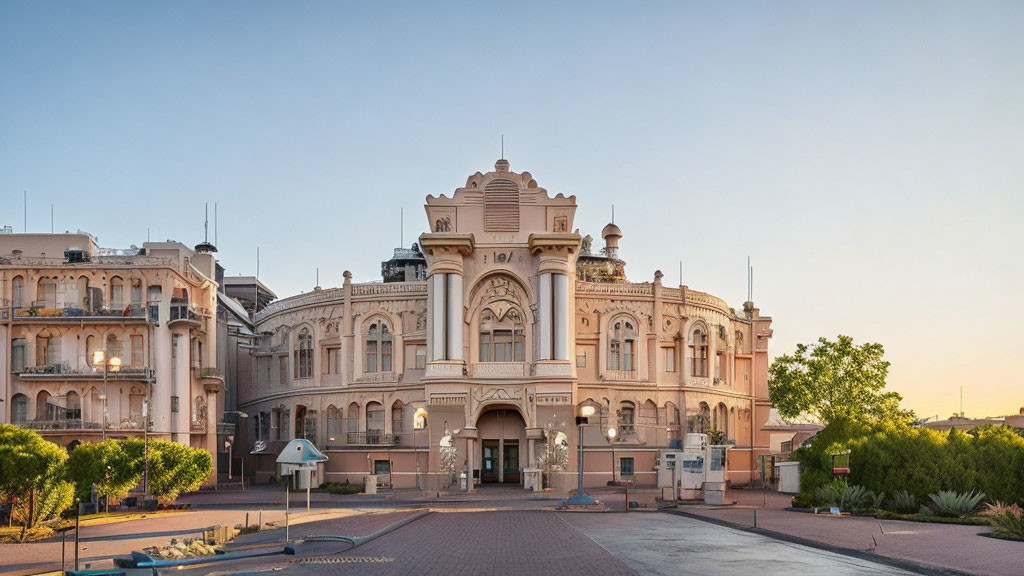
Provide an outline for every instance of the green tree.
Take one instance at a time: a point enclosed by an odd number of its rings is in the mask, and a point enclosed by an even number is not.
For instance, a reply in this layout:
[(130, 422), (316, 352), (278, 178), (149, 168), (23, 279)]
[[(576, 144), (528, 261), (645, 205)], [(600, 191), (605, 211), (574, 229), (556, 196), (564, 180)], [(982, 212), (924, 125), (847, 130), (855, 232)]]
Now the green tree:
[(64, 448), (45, 440), (35, 432), (21, 427), (0, 423), (0, 496), (13, 504), (12, 520), (17, 519), (24, 528), (33, 528), (39, 523), (55, 517), (72, 504), (74, 492), (72, 484), (66, 480), (66, 463), (68, 456)]
[(795, 353), (776, 358), (769, 369), (769, 399), (782, 417), (790, 418), (807, 414), (824, 424), (839, 420), (908, 423), (913, 420), (913, 412), (901, 409), (899, 405), (902, 398), (897, 392), (885, 391), (887, 373), (890, 365), (884, 358), (884, 349), (880, 343), (868, 343), (856, 346), (851, 337), (840, 335), (835, 342), (821, 337), (815, 345), (798, 344)]
[(149, 490), (162, 505), (174, 502), (180, 493), (196, 491), (209, 477), (212, 471), (212, 459), (209, 452), (172, 442), (159, 440), (150, 442), (149, 455)]
[(139, 484), (143, 473), (144, 463), (144, 442), (137, 439), (112, 440), (99, 443), (81, 443), (71, 451), (68, 461), (69, 476), (75, 483), (78, 496), (83, 500), (88, 499), (91, 488), (95, 487), (98, 494), (106, 496), (110, 500), (120, 500)]

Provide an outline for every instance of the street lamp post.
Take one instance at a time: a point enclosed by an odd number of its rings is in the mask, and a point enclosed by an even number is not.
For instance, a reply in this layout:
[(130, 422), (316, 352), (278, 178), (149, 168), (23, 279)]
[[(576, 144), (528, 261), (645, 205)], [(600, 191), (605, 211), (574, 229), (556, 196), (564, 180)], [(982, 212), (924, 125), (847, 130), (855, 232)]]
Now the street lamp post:
[(571, 505), (593, 505), (597, 502), (584, 492), (584, 426), (589, 423), (589, 417), (595, 414), (595, 408), (590, 405), (585, 405), (580, 408), (580, 412), (576, 419), (578, 430), (578, 487), (577, 494), (566, 501)]
[(611, 463), (612, 483), (614, 484), (616, 480), (615, 473), (615, 441), (617, 434), (617, 429), (614, 427), (609, 427), (606, 432), (606, 437), (611, 447), (611, 454), (612, 456)]
[(119, 372), (121, 365), (121, 359), (116, 356), (111, 357), (108, 359), (105, 350), (98, 350), (93, 352), (93, 366), (103, 366), (103, 387), (104, 391), (101, 397), (103, 405), (102, 440), (106, 441), (106, 436), (108, 424), (109, 408), (108, 394), (109, 390), (108, 383), (108, 371), (116, 373)]

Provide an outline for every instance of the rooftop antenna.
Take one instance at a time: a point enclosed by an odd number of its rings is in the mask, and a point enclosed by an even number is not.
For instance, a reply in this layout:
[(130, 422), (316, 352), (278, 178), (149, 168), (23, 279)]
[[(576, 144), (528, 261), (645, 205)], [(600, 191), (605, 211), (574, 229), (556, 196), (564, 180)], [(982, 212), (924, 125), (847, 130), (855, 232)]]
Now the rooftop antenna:
[(614, 224), (615, 214), (615, 208), (613, 203), (611, 206), (611, 223)]
[(747, 267), (748, 285), (748, 296), (747, 301), (752, 301), (752, 273), (751, 260), (748, 255)]
[(214, 244), (217, 245), (218, 243), (218, 215), (217, 204), (215, 201), (215, 240)]
[(683, 264), (681, 259), (679, 262), (679, 285), (682, 286), (683, 284), (682, 278), (683, 276)]
[(316, 283), (315, 285), (319, 287), (320, 283), (319, 282), (319, 267), (316, 267)]
[(208, 201), (205, 205), (205, 210), (204, 231), (204, 243), (208, 243)]
[(147, 243), (150, 242), (150, 229), (151, 228), (147, 227)]

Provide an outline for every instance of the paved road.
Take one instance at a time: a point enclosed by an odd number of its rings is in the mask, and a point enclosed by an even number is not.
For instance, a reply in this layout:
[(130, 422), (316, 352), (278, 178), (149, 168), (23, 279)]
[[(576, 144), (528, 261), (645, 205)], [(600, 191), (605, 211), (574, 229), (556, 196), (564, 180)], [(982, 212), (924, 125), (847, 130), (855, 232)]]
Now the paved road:
[(748, 576), (752, 574), (827, 574), (831, 576), (908, 576), (912, 573), (887, 566), (801, 546), (684, 517), (660, 513), (637, 513), (573, 514), (544, 511), (476, 511), (451, 510), (435, 512), (354, 549), (342, 543), (299, 545), (297, 557), (280, 556), (212, 565), (197, 571), (225, 574), (271, 571), (291, 575), (350, 574), (379, 575), (448, 575), (456, 573), (499, 575), (556, 575), (585, 574), (589, 576), (654, 575)]

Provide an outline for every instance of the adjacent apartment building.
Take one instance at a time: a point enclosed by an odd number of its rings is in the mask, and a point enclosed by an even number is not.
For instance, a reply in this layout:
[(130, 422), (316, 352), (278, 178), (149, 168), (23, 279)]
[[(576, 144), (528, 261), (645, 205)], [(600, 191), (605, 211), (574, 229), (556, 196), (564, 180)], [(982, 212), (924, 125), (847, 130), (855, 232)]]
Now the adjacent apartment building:
[[(601, 231), (602, 247), (575, 229), (576, 196), (549, 195), (528, 172), (515, 173), (502, 158), (489, 173), (474, 173), (452, 194), (426, 197), (427, 231), (411, 249), (403, 249), (382, 266), (385, 282), (355, 283), (347, 271), (341, 287), (320, 289), (271, 303), (254, 314), (251, 378), (237, 380), (237, 407), (249, 417), (239, 432), (248, 455), (245, 469), (252, 480), (265, 481), (275, 475), (275, 456), (289, 438), (309, 438), (329, 456), (322, 480), (360, 482), (370, 473), (397, 488), (450, 486), (465, 471), (470, 489), (477, 483), (519, 483), (524, 469), (540, 466), (549, 434), (561, 434), (571, 455), (580, 441), (573, 417), (586, 405), (596, 410), (584, 432), (586, 485), (631, 481), (644, 485), (656, 483), (659, 453), (682, 446), (686, 433), (719, 431), (730, 446), (727, 478), (736, 485), (751, 481), (758, 456), (770, 452), (767, 375), (771, 320), (748, 301), (735, 310), (719, 297), (684, 286), (668, 286), (659, 271), (645, 282), (629, 282), (619, 247), (624, 232), (612, 222)], [(574, 487), (575, 457), (570, 457), (560, 479), (563, 489)]]
[(0, 417), (0, 421), (29, 427), (58, 444), (135, 436), (157, 437), (213, 451), (216, 443), (224, 380), (217, 368), (217, 293), (215, 247), (204, 242), (193, 250), (177, 242), (149, 242), (129, 250), (102, 249), (91, 235), (81, 232), (58, 234), (0, 234)]

